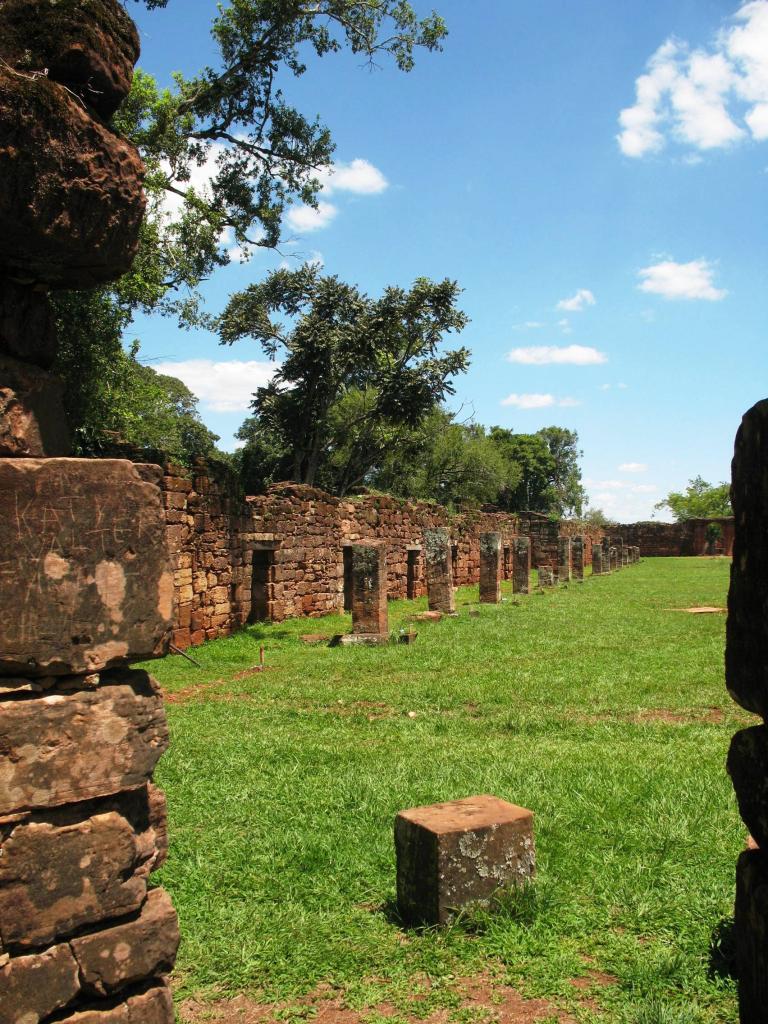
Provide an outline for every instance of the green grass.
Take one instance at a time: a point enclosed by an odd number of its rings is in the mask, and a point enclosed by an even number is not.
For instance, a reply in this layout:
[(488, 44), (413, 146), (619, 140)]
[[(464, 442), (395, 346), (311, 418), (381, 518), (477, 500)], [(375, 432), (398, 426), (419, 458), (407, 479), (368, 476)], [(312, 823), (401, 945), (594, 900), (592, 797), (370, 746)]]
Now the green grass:
[[(723, 765), (730, 736), (747, 717), (728, 699), (723, 680), (724, 615), (690, 615), (668, 609), (725, 604), (729, 566), (725, 560), (656, 559), (558, 590), (511, 599), (469, 617), (466, 604), (477, 599), (476, 587), (459, 591), (459, 618), (417, 626), (417, 644), (370, 648), (307, 647), (300, 634), (349, 630), (347, 615), (261, 626), (192, 651), (201, 670), (176, 657), (149, 666), (168, 692), (188, 691), (168, 708), (173, 743), (156, 776), (168, 794), (172, 835), (170, 859), (159, 877), (179, 909), (183, 939), (177, 970), (180, 995), (251, 992), (267, 999), (291, 999), (325, 981), (341, 990), (350, 1006), (365, 1008), (387, 1000), (400, 1009), (426, 976), (433, 984), (420, 1010), (451, 1004), (450, 981), (492, 964), (527, 994), (551, 998), (586, 1021), (594, 1018), (569, 980), (591, 969), (613, 974), (617, 981), (592, 993), (606, 1020), (635, 1024), (687, 1024), (737, 1020), (734, 983), (710, 964), (712, 938), (732, 914), (735, 861), (745, 836)], [(394, 914), (393, 818), (400, 808), (489, 792), (535, 810), (538, 874), (534, 891), (504, 900), (496, 913), (475, 913), (446, 931), (405, 931)], [(425, 601), (390, 604), (393, 630)], [(260, 643), (265, 645), (268, 671), (234, 681), (233, 676), (257, 662)]]

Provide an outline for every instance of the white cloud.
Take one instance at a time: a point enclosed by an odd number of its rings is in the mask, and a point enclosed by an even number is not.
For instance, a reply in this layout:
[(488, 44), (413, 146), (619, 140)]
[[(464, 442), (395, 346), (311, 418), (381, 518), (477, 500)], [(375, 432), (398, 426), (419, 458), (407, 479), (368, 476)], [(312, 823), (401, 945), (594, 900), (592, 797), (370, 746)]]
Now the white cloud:
[(642, 282), (638, 286), (641, 291), (660, 295), (667, 299), (676, 299), (718, 301), (724, 299), (728, 293), (723, 289), (716, 288), (713, 281), (714, 267), (710, 262), (704, 259), (698, 259), (687, 263), (678, 263), (671, 260), (666, 260), (642, 269), (638, 272)]
[(558, 325), (561, 329), (564, 334), (568, 334), (573, 333), (568, 319), (562, 319), (558, 321)]
[(756, 142), (768, 139), (768, 0), (750, 0), (738, 8), (729, 25), (720, 32), (708, 50), (691, 48), (686, 42), (669, 38), (649, 59), (645, 73), (637, 78), (635, 104), (621, 111), (619, 118), (621, 130), (616, 139), (624, 155), (636, 158), (661, 151), (670, 139), (699, 150), (727, 147), (751, 135)]
[(657, 485), (652, 483), (636, 484), (622, 480), (595, 480), (587, 478), (584, 483), (587, 488), (600, 490), (603, 494), (611, 492), (626, 491), (632, 494), (645, 494), (654, 493), (658, 490)]
[(362, 195), (378, 194), (386, 190), (389, 184), (382, 172), (367, 160), (360, 158), (356, 158), (349, 163), (339, 162), (321, 169), (316, 176), (322, 185), (323, 192), (329, 195), (335, 192), (344, 191)]
[[(579, 289), (572, 298), (560, 300), (557, 304), (557, 308), (569, 312), (578, 312), (583, 310), (587, 306), (591, 306), (596, 304), (595, 298), (592, 292), (587, 289)], [(567, 325), (568, 321), (561, 321), (559, 326)]]
[(310, 232), (327, 227), (338, 214), (338, 209), (335, 205), (321, 200), (316, 209), (308, 205), (303, 204), (289, 208), (286, 219), (290, 229), (300, 232)]
[(626, 462), (618, 466), (619, 471), (631, 473), (639, 473), (646, 472), (648, 468), (647, 464), (635, 462)]
[(576, 345), (562, 346), (536, 346), (515, 348), (507, 354), (507, 358), (509, 362), (531, 365), (566, 364), (577, 365), (593, 365), (607, 363), (607, 356), (603, 353), (592, 347)]
[(511, 329), (516, 331), (521, 330), (533, 330), (545, 328), (546, 324), (542, 322), (534, 321), (527, 321), (522, 324), (513, 325)]
[(556, 406), (563, 407), (572, 407), (581, 404), (575, 399), (566, 397), (559, 399), (550, 394), (540, 394), (536, 393), (520, 394), (512, 393), (500, 402), (502, 406), (511, 406), (523, 410), (538, 409)]
[(256, 389), (268, 383), (277, 368), (277, 364), (271, 362), (249, 361), (215, 361), (208, 359), (193, 359), (184, 361), (169, 361), (153, 364), (153, 368), (159, 373), (176, 377), (182, 380), (197, 397), (205, 408), (217, 412), (240, 412), (249, 410), (252, 396)]

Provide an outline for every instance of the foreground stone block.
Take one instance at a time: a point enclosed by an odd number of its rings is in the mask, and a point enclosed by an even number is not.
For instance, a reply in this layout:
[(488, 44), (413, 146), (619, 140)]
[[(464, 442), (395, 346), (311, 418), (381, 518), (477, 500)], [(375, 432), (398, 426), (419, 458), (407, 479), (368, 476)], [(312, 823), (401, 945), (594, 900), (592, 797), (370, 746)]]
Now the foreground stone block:
[(127, 670), (104, 679), (98, 689), (68, 693), (57, 692), (30, 699), (18, 699), (2, 703), (0, 717), (0, 815), (32, 808), (53, 807), (72, 802), (91, 799), (144, 785), (168, 744), (168, 730), (161, 696), (155, 684), (145, 672)]
[(479, 540), (479, 599), (481, 603), (491, 603), (496, 604), (501, 601), (501, 581), (503, 574), (503, 553), (500, 533), (491, 533), (481, 533)]
[(71, 450), (70, 435), (62, 407), (63, 386), (60, 381), (39, 368), (0, 354), (0, 457), (67, 456)]
[(110, 1008), (100, 1008), (96, 1003), (89, 1008), (60, 1019), (60, 1024), (174, 1024), (174, 1016), (172, 996), (167, 982), (161, 981), (136, 994), (130, 995), (118, 1005)]
[(80, 991), (78, 967), (69, 945), (63, 944), (51, 948), (43, 952), (14, 958), (0, 970), (0, 1024), (35, 1024), (71, 1003)]
[(57, 826), (44, 822), (17, 825), (3, 843), (0, 861), (0, 938), (4, 946), (34, 947), (46, 945), (71, 934), (79, 928), (138, 910), (146, 897), (146, 877), (140, 871), (142, 856), (138, 838), (129, 822), (117, 812), (107, 812), (70, 825)]
[(129, 985), (157, 975), (169, 973), (174, 963), (179, 943), (179, 933), (177, 917), (168, 895), (163, 889), (156, 889), (149, 892), (138, 919), (122, 924), (117, 924), (105, 930), (70, 940), (70, 945), (80, 971), (81, 982), (85, 991), (96, 995), (105, 996)]
[(584, 554), (585, 548), (583, 536), (576, 536), (571, 539), (571, 548), (572, 574), (573, 578), (580, 580), (584, 580)]
[(539, 587), (546, 588), (554, 587), (556, 582), (555, 576), (551, 566), (538, 566), (538, 577)]
[(461, 908), (474, 903), (487, 901), (498, 889), (530, 881), (536, 871), (532, 812), (493, 796), (485, 795), (400, 811), (395, 822), (395, 841), (397, 860), (397, 893), (399, 912), (408, 924), (445, 924)]
[(0, 674), (35, 675), (92, 673), (114, 665), (167, 653), (173, 606), (173, 577), (166, 540), (163, 508), (157, 480), (159, 471), (118, 460), (53, 459), (0, 459), (0, 579)]
[(760, 850), (747, 850), (742, 853), (737, 861), (734, 931), (740, 1019), (745, 1024), (764, 1024), (768, 1019), (768, 855)]
[(515, 537), (513, 543), (513, 593), (529, 593), (530, 587), (531, 553), (531, 546), (529, 537)]
[(768, 727), (761, 725), (739, 731), (732, 738), (726, 765), (737, 797), (740, 815), (759, 846), (768, 851)]
[(743, 707), (764, 717), (768, 716), (768, 552), (768, 531), (765, 526), (768, 515), (768, 400), (762, 400), (744, 415), (736, 437), (732, 471), (731, 497), (735, 520), (735, 534), (726, 630), (726, 683), (731, 696)]
[(388, 637), (387, 578), (386, 547), (382, 543), (356, 543), (351, 546), (352, 554), (352, 633)]
[(424, 557), (429, 609), (449, 614), (455, 614), (455, 594), (453, 584), (452, 559), (452, 548), (449, 530), (441, 529), (424, 530)]
[(615, 572), (619, 568), (618, 559), (618, 552), (616, 547), (612, 545), (609, 550), (609, 567), (611, 572)]

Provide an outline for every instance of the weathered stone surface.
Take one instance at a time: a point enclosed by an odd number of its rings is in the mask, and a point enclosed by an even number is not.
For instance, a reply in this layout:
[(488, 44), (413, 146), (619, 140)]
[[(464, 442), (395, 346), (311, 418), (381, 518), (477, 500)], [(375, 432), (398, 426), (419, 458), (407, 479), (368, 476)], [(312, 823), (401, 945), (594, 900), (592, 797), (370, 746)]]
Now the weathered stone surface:
[(22, 809), (59, 806), (66, 803), (96, 798), (143, 785), (168, 745), (168, 731), (161, 696), (155, 684), (144, 671), (127, 671), (102, 678), (102, 685), (95, 690), (67, 693), (54, 692), (30, 699), (14, 700), (3, 704), (0, 716), (0, 814), (9, 814)]
[(13, 68), (23, 74), (39, 73), (46, 69), (49, 80), (63, 84), (103, 117), (109, 119), (130, 90), (133, 69), (140, 53), (138, 33), (131, 19), (116, 0), (80, 0), (52, 5), (49, 0), (4, 0), (0, 7), (0, 56)]
[(351, 605), (353, 633), (384, 637), (388, 637), (387, 580), (386, 546), (373, 542), (352, 544), (352, 598)]
[(167, 860), (169, 844), (167, 801), (164, 791), (153, 783), (148, 783), (147, 790), (149, 823), (152, 830), (155, 847), (152, 869), (157, 871)]
[(0, 536), (0, 674), (31, 675), (90, 673), (127, 661), (165, 654), (170, 633), (173, 601), (173, 582), (159, 489), (130, 462), (115, 460), (57, 459), (0, 459), (0, 519), (5, 524)]
[(609, 550), (609, 568), (612, 573), (618, 569), (618, 555), (617, 548), (612, 545)]
[(531, 546), (529, 537), (515, 537), (513, 544), (513, 592), (528, 594), (530, 587), (531, 553)]
[(612, 564), (612, 569), (620, 570), (623, 565), (622, 555), (623, 547), (623, 541), (622, 537), (612, 538), (611, 542), (615, 551), (614, 564)]
[(734, 919), (735, 955), (738, 989), (740, 1020), (745, 1024), (764, 1024), (768, 1019), (768, 854), (760, 850), (747, 850), (740, 855), (737, 863), (736, 880), (737, 884)]
[(398, 908), (407, 923), (444, 924), (461, 908), (473, 903), (486, 901), (500, 888), (524, 883), (534, 875), (535, 855), (532, 812), (495, 797), (485, 795), (401, 811), (395, 821)]
[(0, 1024), (36, 1024), (56, 1011), (65, 1007), (76, 997), (80, 989), (78, 967), (69, 945), (61, 944), (39, 953), (12, 958), (4, 967), (0, 967)]
[(547, 565), (540, 565), (538, 568), (538, 579), (539, 587), (544, 588), (554, 587), (556, 581), (552, 567)]
[(732, 738), (727, 759), (727, 770), (731, 778), (738, 801), (740, 815), (760, 847), (768, 850), (768, 727), (761, 725), (739, 731)]
[(160, 974), (168, 973), (173, 966), (179, 943), (179, 933), (176, 913), (166, 892), (160, 888), (150, 891), (139, 915), (135, 920), (115, 925), (102, 931), (72, 939), (70, 945), (80, 970), (83, 989), (92, 994), (105, 996), (121, 988)]
[(561, 583), (569, 583), (571, 576), (571, 537), (563, 536), (558, 537), (558, 581)]
[(139, 909), (146, 897), (146, 877), (138, 870), (142, 863), (140, 845), (131, 824), (115, 811), (97, 815), (75, 824), (58, 826), (43, 822), (23, 823), (14, 828), (2, 845), (0, 861), (0, 938), (5, 946), (31, 947), (44, 945), (71, 934), (78, 928)]
[(744, 416), (736, 437), (732, 471), (731, 499), (735, 518), (735, 531), (726, 632), (726, 683), (731, 696), (743, 707), (764, 717), (768, 716), (768, 528), (768, 400), (763, 400), (750, 409)]
[(584, 538), (581, 536), (574, 536), (571, 540), (572, 575), (574, 579), (584, 580), (584, 569), (585, 547)]
[(45, 369), (51, 366), (56, 355), (57, 339), (55, 320), (46, 294), (31, 287), (23, 286), (4, 278), (0, 274), (0, 352), (32, 363)]
[(424, 553), (429, 609), (449, 614), (455, 613), (455, 597), (452, 568), (452, 551), (450, 534), (447, 529), (438, 528), (424, 531)]
[(604, 571), (604, 548), (598, 544), (594, 544), (592, 550), (592, 575), (601, 575)]
[(162, 981), (139, 993), (130, 995), (117, 1005), (107, 1004), (103, 1009), (94, 1003), (91, 1008), (83, 1010), (61, 1019), (61, 1024), (174, 1024), (173, 1002), (169, 986), (166, 982)]
[(479, 577), (479, 599), (481, 603), (499, 603), (501, 599), (501, 581), (503, 573), (502, 559), (503, 555), (501, 534), (494, 532), (480, 534), (479, 543), (480, 556)]
[(63, 386), (59, 380), (39, 368), (0, 354), (0, 457), (67, 456), (71, 450), (70, 435), (62, 404)]
[(135, 148), (93, 117), (65, 87), (42, 77), (23, 76), (0, 65), (0, 206), (0, 269), (21, 281), (70, 288), (88, 288), (113, 279), (128, 271), (138, 248), (138, 235), (145, 204), (142, 188), (144, 167)]

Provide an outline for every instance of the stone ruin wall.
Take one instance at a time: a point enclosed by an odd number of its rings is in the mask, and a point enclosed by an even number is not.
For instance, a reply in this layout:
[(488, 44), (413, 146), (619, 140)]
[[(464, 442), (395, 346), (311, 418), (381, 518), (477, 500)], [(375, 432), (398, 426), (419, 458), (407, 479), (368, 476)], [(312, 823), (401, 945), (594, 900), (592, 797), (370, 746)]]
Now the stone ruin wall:
[(53, 288), (84, 289), (115, 279), (131, 267), (144, 210), (143, 167), (137, 151), (109, 128), (109, 120), (129, 90), (140, 43), (135, 27), (118, 0), (1, 0), (0, 11), (0, 565), (5, 606), (0, 620), (0, 1024), (172, 1024), (174, 1016), (168, 976), (180, 938), (175, 912), (165, 891), (149, 887), (150, 873), (162, 864), (167, 850), (166, 801), (151, 779), (169, 739), (160, 689), (146, 672), (130, 669), (130, 663), (165, 654), (171, 631), (175, 591), (158, 467), (117, 460), (72, 459), (60, 382), (50, 373), (58, 341), (47, 292)]
[(613, 532), (623, 537), (625, 543), (639, 546), (643, 554), (649, 557), (677, 557), (698, 556), (707, 554), (706, 528), (713, 521), (720, 526), (723, 534), (721, 539), (716, 542), (715, 553), (719, 555), (732, 556), (734, 539), (734, 520), (731, 516), (713, 519), (696, 519), (681, 523), (665, 523), (643, 522), (632, 524), (623, 524), (613, 528)]

